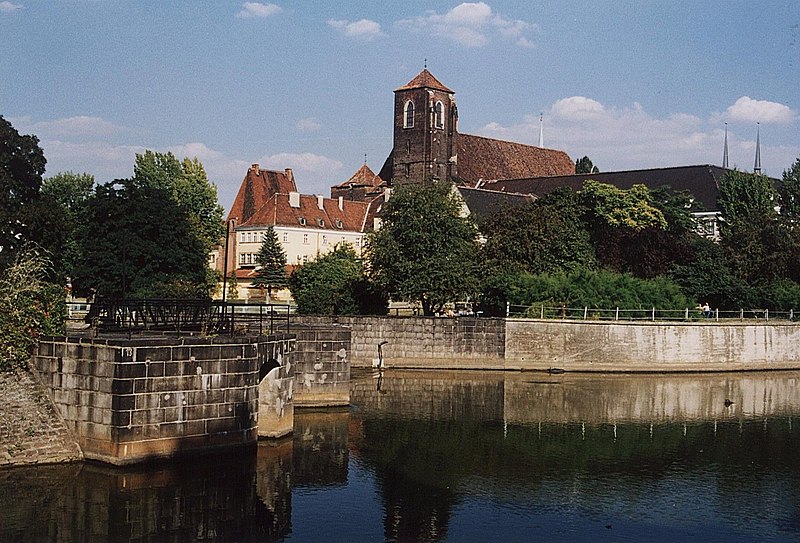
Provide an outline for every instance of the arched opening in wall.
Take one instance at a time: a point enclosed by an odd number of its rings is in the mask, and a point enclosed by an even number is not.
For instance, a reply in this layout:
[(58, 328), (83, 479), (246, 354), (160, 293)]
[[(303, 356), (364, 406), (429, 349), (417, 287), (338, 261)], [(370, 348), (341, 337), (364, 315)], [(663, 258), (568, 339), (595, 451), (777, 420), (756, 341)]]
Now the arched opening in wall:
[(263, 363), (259, 369), (259, 383), (269, 374), (269, 372), (276, 368), (280, 367), (280, 363), (274, 358), (270, 359)]
[(404, 128), (413, 128), (414, 124), (414, 103), (410, 100), (406, 102), (404, 109)]
[(444, 107), (443, 102), (439, 101), (434, 105), (435, 115), (435, 128), (439, 129), (443, 129), (445, 124), (444, 117)]

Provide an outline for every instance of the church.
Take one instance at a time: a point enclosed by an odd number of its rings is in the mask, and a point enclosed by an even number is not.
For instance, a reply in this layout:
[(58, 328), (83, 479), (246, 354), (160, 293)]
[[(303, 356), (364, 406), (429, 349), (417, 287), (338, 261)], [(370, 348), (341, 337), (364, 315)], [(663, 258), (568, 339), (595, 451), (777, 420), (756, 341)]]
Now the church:
[[(536, 146), (459, 133), (455, 92), (443, 84), (425, 68), (409, 82), (394, 91), (394, 121), (392, 150), (377, 175), (365, 164), (347, 180), (331, 187), (331, 197), (300, 194), (291, 169), (280, 171), (265, 170), (255, 163), (247, 171), (228, 216), (228, 238), (211, 257), (211, 264), (227, 277), (234, 274), (240, 299), (258, 298), (260, 294), (250, 287), (256, 268), (255, 257), (268, 227), (273, 227), (287, 255), (288, 271), (332, 250), (340, 242), (350, 243), (358, 253), (363, 246), (364, 237), (379, 224), (380, 205), (391, 195), (391, 188), (411, 183), (449, 183), (457, 187), (464, 202), (466, 213), (487, 213), (496, 205), (529, 202), (533, 196), (502, 191), (489, 191), (479, 186), (487, 180), (571, 175), (575, 170), (574, 162), (565, 152)], [(278, 295), (276, 301), (289, 294)]]

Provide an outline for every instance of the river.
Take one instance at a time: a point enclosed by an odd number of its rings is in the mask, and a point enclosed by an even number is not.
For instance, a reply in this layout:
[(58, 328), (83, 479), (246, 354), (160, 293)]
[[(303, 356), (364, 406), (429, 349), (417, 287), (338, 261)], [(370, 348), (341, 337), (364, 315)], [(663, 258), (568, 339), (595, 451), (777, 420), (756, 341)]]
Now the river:
[(420, 541), (800, 541), (800, 392), (797, 372), (672, 375), (598, 375), (483, 372), (431, 372), (388, 370), (383, 373), (353, 372), (351, 409), (295, 410), (294, 435), (281, 441), (262, 441), (254, 448), (122, 469), (91, 463), (0, 470), (0, 541), (323, 541), (327, 542)]

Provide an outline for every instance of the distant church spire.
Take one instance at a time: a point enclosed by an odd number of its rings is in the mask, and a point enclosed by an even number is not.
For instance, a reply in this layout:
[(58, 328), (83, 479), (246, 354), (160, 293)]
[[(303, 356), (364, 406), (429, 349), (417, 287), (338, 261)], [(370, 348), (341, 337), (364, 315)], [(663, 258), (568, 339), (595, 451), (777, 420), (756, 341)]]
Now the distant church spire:
[(755, 156), (754, 173), (761, 174), (762, 168), (761, 168), (760, 145), (760, 123), (757, 123), (758, 128), (757, 129), (757, 138)]
[(724, 148), (722, 166), (725, 170), (729, 168), (728, 140), (728, 136), (727, 121), (725, 124)]
[(544, 147), (543, 132), (543, 115), (544, 114), (540, 113), (540, 127), (538, 143), (538, 147), (542, 148)]

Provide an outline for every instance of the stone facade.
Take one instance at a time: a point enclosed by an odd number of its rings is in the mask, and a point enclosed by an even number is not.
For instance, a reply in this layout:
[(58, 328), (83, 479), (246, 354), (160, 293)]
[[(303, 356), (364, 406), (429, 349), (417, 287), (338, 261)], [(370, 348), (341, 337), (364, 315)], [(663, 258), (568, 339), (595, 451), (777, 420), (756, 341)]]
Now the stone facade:
[(255, 443), (258, 433), (258, 387), (264, 363), (281, 358), (294, 349), (294, 339), (287, 335), (275, 335), (268, 338), (178, 338), (156, 337), (133, 339), (52, 338), (41, 341), (32, 360), (32, 367), (87, 458), (118, 464), (137, 462), (156, 457), (168, 457), (184, 452)]

